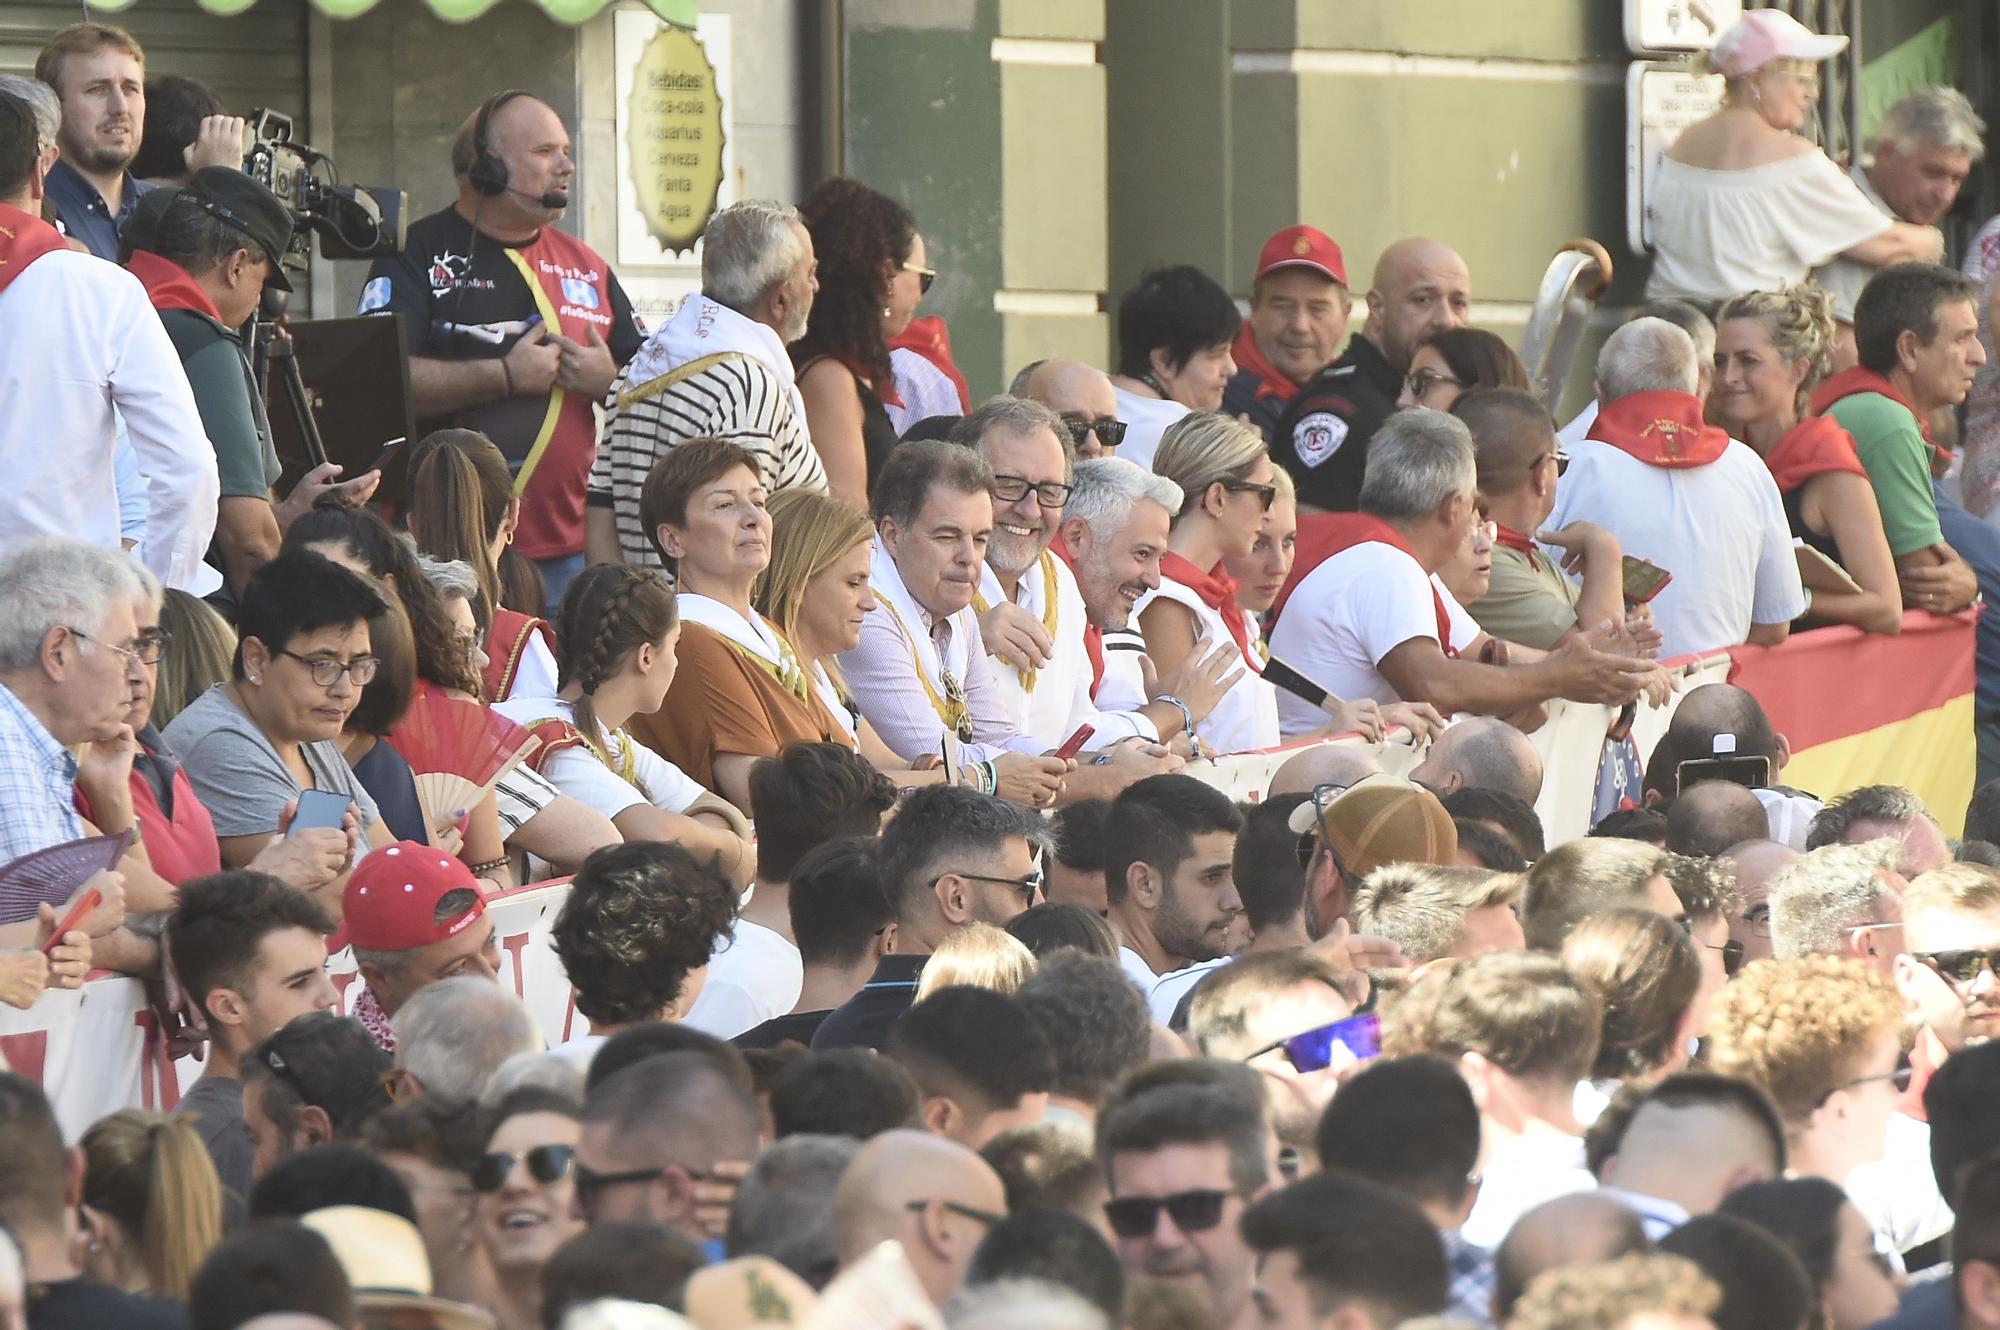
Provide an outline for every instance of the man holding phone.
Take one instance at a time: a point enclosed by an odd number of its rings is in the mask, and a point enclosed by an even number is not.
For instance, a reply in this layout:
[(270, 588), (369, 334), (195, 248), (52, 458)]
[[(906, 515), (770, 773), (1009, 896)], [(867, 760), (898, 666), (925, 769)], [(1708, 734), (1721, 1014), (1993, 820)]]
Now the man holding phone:
[(328, 489), (341, 489), (360, 502), (372, 493), (380, 477), (374, 470), (338, 486), (331, 481), (341, 468), (327, 463), (305, 476), (281, 504), (270, 490), (281, 471), (246, 340), (245, 327), (258, 309), (266, 287), (291, 291), (281, 260), (294, 230), (290, 209), (265, 186), (240, 171), (209, 166), (195, 173), (183, 189), (151, 193), (124, 234), (131, 251), (126, 265), (141, 280), (180, 359), (217, 461), (221, 484), (217, 524), (207, 560), (222, 574), (225, 587), (218, 595), (232, 605), (253, 571), (278, 553), (283, 529)]

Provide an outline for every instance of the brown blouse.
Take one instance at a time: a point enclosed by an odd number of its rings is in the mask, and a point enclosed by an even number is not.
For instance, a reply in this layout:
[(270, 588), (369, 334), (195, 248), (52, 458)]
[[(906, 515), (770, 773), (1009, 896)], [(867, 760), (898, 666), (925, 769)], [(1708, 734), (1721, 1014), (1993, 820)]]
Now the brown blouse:
[(658, 713), (630, 718), (626, 730), (703, 786), (715, 791), (714, 761), (720, 753), (774, 758), (783, 747), (798, 741), (827, 741), (853, 747), (851, 738), (812, 689), (803, 703), (753, 658), (720, 634), (701, 624), (685, 622), (677, 648), (677, 672)]

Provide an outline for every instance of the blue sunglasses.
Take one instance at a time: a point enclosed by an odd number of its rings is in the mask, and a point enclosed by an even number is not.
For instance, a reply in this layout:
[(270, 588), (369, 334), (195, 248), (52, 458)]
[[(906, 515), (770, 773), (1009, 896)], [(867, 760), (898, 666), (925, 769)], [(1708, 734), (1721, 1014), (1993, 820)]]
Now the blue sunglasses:
[(1333, 1062), (1335, 1047), (1345, 1048), (1357, 1062), (1368, 1060), (1380, 1055), (1380, 1023), (1378, 1014), (1371, 1012), (1343, 1019), (1265, 1046), (1244, 1058), (1246, 1062), (1273, 1051), (1282, 1051), (1297, 1073), (1305, 1074), (1326, 1069)]

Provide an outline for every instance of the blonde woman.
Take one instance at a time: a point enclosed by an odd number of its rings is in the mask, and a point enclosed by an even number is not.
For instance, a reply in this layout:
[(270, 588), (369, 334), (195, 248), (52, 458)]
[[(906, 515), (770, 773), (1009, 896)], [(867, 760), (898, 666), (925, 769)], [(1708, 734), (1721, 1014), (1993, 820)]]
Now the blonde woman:
[(1712, 418), (1762, 455), (1778, 486), (1792, 534), (1840, 564), (1863, 588), (1857, 593), (1833, 578), (1807, 576), (1810, 598), (1807, 617), (1815, 623), (1850, 623), (1870, 632), (1893, 634), (1901, 630), (1902, 602), (1896, 570), (1871, 482), (1851, 436), (1831, 415), (1807, 416), (1806, 401), (1834, 364), (1835, 324), (1829, 295), (1811, 285), (1736, 295), (1724, 303), (1718, 313), (1714, 381), (1709, 404)]
[[(1227, 573), (1227, 560), (1248, 558), (1269, 523), (1280, 493), (1276, 468), (1260, 435), (1235, 419), (1214, 412), (1194, 412), (1167, 427), (1154, 458), (1154, 471), (1181, 486), (1185, 500), (1172, 525), (1168, 551), (1161, 560), (1161, 584), (1138, 602), (1135, 617), (1153, 667), (1162, 678), (1179, 670), (1199, 644), (1233, 644), (1247, 668), (1208, 715), (1192, 726), (1200, 757), (1272, 747), (1281, 742), (1275, 689), (1261, 677), (1267, 654), (1260, 630), (1238, 601), (1236, 583)], [(1344, 707), (1324, 733), (1362, 732), (1371, 739), (1380, 737), (1380, 709), (1371, 701)]]
[(202, 599), (178, 589), (166, 588), (160, 611), (160, 628), (169, 640), (159, 663), (150, 722), (163, 728), (198, 696), (229, 677), (236, 646), (236, 631)]
[(1749, 9), (1718, 41), (1708, 60), (1726, 81), (1722, 108), (1683, 131), (1659, 161), (1647, 204), (1647, 229), (1656, 254), (1646, 289), (1648, 299), (1681, 298), (1709, 306), (1745, 290), (1768, 290), (1803, 281), (1810, 270), (1840, 256), (1873, 266), (1939, 259), (1944, 242), (1937, 228), (1902, 223), (1871, 202), (1849, 176), (1801, 132), (1819, 95), (1818, 64), (1845, 50), (1847, 37), (1816, 35), (1777, 9)]
[(216, 1170), (191, 1121), (130, 1108), (103, 1117), (85, 1132), (80, 1143), (85, 1163), (79, 1212), (83, 1267), (91, 1280), (122, 1291), (185, 1300), (194, 1272), (221, 1235), (222, 1193)]
[(1579, 1088), (1580, 1118), (1594, 1118), (1622, 1085), (1647, 1086), (1686, 1066), (1693, 1042), (1707, 1017), (1702, 1002), (1702, 969), (1695, 944), (1682, 925), (1649, 909), (1617, 908), (1589, 915), (1566, 936), (1560, 957), (1570, 977), (1596, 993), (1602, 1006), (1601, 1039), (1587, 1082)]
[(919, 1003), (939, 989), (957, 986), (974, 986), (1013, 996), (1035, 971), (1037, 960), (1028, 947), (1006, 931), (990, 924), (973, 923), (957, 931), (936, 947), (925, 966), (915, 999)]

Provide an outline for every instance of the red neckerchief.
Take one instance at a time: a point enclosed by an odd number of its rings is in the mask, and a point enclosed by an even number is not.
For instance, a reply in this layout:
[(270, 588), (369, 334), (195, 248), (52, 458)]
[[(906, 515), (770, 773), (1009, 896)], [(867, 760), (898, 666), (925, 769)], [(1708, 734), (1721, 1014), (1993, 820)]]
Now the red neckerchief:
[[(1099, 626), (1087, 620), (1084, 632), (1084, 644), (1092, 670), (1092, 682), (1089, 696), (1094, 700), (1105, 675), (1105, 662), (1102, 631)], [(1059, 531), (1052, 539), (1049, 548), (1052, 553), (1071, 569), (1072, 574), (1076, 574), (1076, 561)]]
[(1868, 473), (1860, 462), (1853, 437), (1831, 416), (1819, 415), (1802, 419), (1784, 435), (1764, 459), (1781, 493), (1789, 493), (1815, 476), (1832, 472), (1847, 472), (1866, 478)]
[(1500, 546), (1520, 552), (1527, 556), (1531, 567), (1539, 569), (1542, 555), (1532, 538), (1503, 524), (1496, 523), (1496, 541)]
[(1162, 556), (1161, 575), (1180, 583), (1195, 593), (1202, 602), (1221, 616), (1246, 664), (1254, 671), (1261, 673), (1261, 660), (1251, 648), (1247, 623), (1242, 609), (1236, 599), (1238, 584), (1222, 571), (1219, 562), (1215, 569), (1204, 572), (1178, 554), (1170, 551)]
[[(1274, 623), (1290, 595), (1313, 569), (1344, 550), (1367, 543), (1382, 543), (1417, 559), (1402, 534), (1387, 522), (1370, 514), (1354, 512), (1302, 515), (1299, 520), (1295, 546), (1295, 559), (1291, 575), (1271, 609), (1271, 618)], [(1430, 583), (1440, 649), (1450, 658), (1458, 654), (1451, 645), (1450, 616), (1434, 582)]]
[(1258, 377), (1258, 384), (1254, 395), (1257, 400), (1272, 398), (1287, 402), (1299, 392), (1299, 385), (1271, 364), (1256, 345), (1249, 320), (1245, 320), (1231, 349), (1231, 357), (1239, 371), (1250, 371)]
[(365, 986), (350, 1011), (351, 1017), (359, 1023), (384, 1052), (392, 1055), (396, 1052), (397, 1044), (390, 1020), (371, 989)]
[(1646, 464), (1665, 469), (1683, 469), (1710, 464), (1720, 458), (1730, 441), (1728, 433), (1703, 421), (1701, 401), (1693, 394), (1674, 392), (1642, 392), (1624, 397), (1603, 406), (1585, 437), (1611, 445)]
[(900, 407), (904, 405), (892, 382), (886, 379), (878, 384), (875, 378), (875, 373), (856, 358), (844, 353), (832, 352), (829, 357), (846, 368), (883, 405)]
[(8, 284), (37, 259), (49, 253), (67, 248), (67, 242), (55, 228), (34, 215), (8, 205), (0, 204), (0, 290), (4, 290)]
[(1924, 441), (1932, 450), (1931, 469), (1934, 477), (1942, 477), (1948, 469), (1954, 455), (1953, 451), (1939, 445), (1931, 438), (1925, 416), (1885, 377), (1857, 365), (1830, 377), (1816, 388), (1809, 399), (1809, 408), (1816, 415), (1824, 415), (1833, 405), (1847, 397), (1867, 393), (1879, 394), (1907, 410), (1916, 421)]
[(128, 270), (140, 279), (154, 308), (159, 311), (180, 310), (196, 312), (220, 322), (221, 316), (212, 299), (193, 277), (181, 266), (150, 252), (135, 250), (127, 264)]
[(970, 409), (969, 386), (953, 360), (947, 326), (942, 318), (930, 316), (912, 320), (905, 330), (887, 344), (889, 350), (906, 349), (924, 358), (949, 379), (956, 389), (962, 413)]

